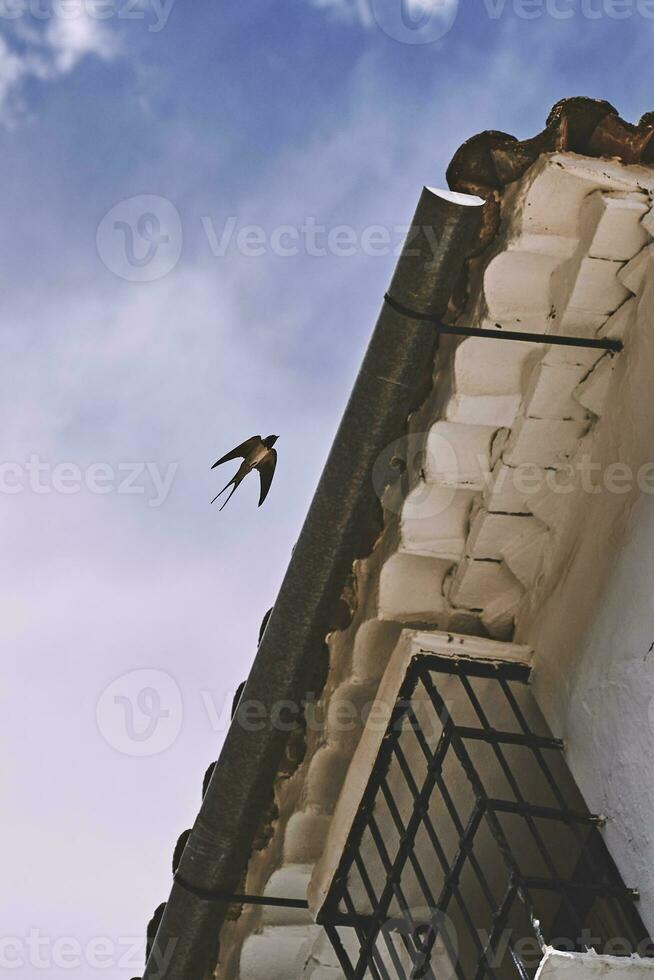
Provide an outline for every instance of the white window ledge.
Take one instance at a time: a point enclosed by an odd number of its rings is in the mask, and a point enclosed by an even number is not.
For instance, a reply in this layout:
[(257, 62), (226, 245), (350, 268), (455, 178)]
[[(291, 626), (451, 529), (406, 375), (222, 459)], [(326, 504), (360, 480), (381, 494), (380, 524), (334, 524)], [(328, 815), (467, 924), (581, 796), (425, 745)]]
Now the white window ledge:
[(597, 954), (592, 952), (582, 953), (564, 952), (549, 948), (546, 952), (540, 965), (535, 980), (599, 980), (604, 977), (608, 980), (654, 980), (654, 960), (638, 956), (624, 957)]

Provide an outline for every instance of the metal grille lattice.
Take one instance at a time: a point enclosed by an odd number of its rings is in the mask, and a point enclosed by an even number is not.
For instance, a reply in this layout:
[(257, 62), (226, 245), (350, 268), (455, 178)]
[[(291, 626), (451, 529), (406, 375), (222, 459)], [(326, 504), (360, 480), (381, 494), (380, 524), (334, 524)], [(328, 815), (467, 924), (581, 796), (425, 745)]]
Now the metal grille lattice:
[(321, 917), (347, 980), (417, 980), (421, 978), (472, 980), (534, 977), (545, 945), (572, 951), (594, 950), (615, 955), (652, 955), (651, 945), (634, 904), (637, 894), (624, 886), (598, 828), (603, 821), (589, 813), (564, 760), (562, 742), (552, 737), (528, 688), (529, 668), (523, 665), (422, 655), (412, 660)]

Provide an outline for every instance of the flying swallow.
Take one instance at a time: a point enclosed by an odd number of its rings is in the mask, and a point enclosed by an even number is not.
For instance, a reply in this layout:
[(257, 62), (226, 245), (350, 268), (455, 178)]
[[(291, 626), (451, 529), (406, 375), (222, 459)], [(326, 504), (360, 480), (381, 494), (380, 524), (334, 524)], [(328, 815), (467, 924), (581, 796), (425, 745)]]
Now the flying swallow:
[(231, 491), (220, 510), (224, 508), (237, 488), (246, 476), (255, 469), (259, 471), (261, 488), (259, 503), (259, 507), (263, 504), (271, 485), (277, 461), (277, 453), (273, 447), (278, 438), (278, 435), (270, 435), (263, 439), (259, 434), (250, 438), (214, 463), (212, 469), (232, 459), (242, 458), (243, 462), (234, 477), (211, 501), (212, 504), (232, 485)]

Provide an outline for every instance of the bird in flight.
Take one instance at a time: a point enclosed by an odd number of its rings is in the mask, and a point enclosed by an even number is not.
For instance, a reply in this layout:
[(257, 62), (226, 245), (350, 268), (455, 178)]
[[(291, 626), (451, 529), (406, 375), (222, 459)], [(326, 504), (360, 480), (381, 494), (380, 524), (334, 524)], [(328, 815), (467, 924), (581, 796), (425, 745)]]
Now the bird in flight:
[(245, 477), (255, 469), (259, 472), (261, 488), (258, 507), (262, 505), (269, 491), (274, 474), (277, 461), (277, 452), (273, 447), (278, 438), (276, 434), (263, 438), (257, 435), (250, 438), (226, 454), (213, 464), (212, 469), (232, 459), (242, 458), (243, 462), (235, 475), (223, 489), (211, 500), (212, 504), (231, 486), (232, 490), (220, 508), (222, 510)]

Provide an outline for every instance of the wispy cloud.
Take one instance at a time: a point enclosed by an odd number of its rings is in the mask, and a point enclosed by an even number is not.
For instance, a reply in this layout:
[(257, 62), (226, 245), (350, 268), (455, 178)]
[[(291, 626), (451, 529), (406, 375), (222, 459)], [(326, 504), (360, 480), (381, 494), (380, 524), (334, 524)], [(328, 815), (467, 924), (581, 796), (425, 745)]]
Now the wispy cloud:
[(369, 27), (373, 22), (368, 0), (309, 0), (313, 6), (338, 19), (361, 23)]
[(24, 87), (31, 79), (45, 83), (53, 82), (72, 72), (85, 57), (92, 56), (108, 61), (118, 53), (119, 47), (117, 36), (107, 25), (91, 17), (81, 6), (75, 17), (62, 17), (51, 11), (52, 16), (42, 21), (21, 19), (4, 23), (0, 29), (0, 122), (7, 124), (14, 121), (25, 110)]
[[(376, 20), (374, 12), (373, 0), (310, 0), (312, 6), (340, 19), (362, 24), (366, 27), (374, 26)], [(398, 6), (403, 8), (404, 16), (414, 21), (429, 18), (430, 16), (449, 18), (452, 7), (458, 6), (458, 0), (395, 0)]]

